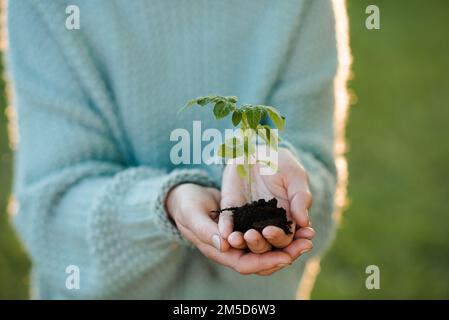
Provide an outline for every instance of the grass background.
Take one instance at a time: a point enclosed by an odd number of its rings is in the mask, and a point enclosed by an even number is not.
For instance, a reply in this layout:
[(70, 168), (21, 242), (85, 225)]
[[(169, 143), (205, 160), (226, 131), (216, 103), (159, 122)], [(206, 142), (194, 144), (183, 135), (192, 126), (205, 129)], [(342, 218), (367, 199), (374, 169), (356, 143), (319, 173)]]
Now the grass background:
[[(348, 155), (350, 174), (349, 193), (350, 205), (346, 211), (335, 243), (322, 262), (322, 270), (312, 296), (316, 299), (346, 299), (449, 298), (449, 144), (447, 140), (449, 136), (449, 1), (443, 0), (383, 0), (348, 0), (351, 34), (351, 43), (354, 60), (353, 68), (354, 78), (349, 84), (357, 100), (351, 109), (347, 132), (349, 147)], [(28, 299), (29, 262), (9, 224), (5, 208), (11, 184), (11, 153), (6, 135), (5, 98), (0, 94), (0, 194), (0, 299)], [(367, 290), (365, 286), (365, 267), (372, 264), (379, 266), (381, 274), (381, 290)], [(381, 12), (381, 30), (367, 30), (364, 25), (366, 16), (365, 9), (370, 4), (378, 5)], [(0, 91), (4, 93), (4, 84), (0, 83)]]

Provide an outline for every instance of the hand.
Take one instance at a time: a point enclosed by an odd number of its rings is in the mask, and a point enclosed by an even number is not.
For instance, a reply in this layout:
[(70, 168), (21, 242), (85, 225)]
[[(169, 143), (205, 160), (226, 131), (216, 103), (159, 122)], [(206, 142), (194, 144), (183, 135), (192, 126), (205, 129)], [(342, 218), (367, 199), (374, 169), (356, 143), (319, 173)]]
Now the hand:
[[(254, 166), (252, 172), (252, 198), (256, 200), (262, 198), (268, 200), (274, 197), (278, 199), (278, 206), (286, 208), (288, 220), (293, 220), (292, 233), (288, 235), (280, 228), (273, 226), (267, 226), (262, 230), (262, 234), (252, 228), (243, 234), (233, 230), (233, 221), (231, 212), (224, 212), (220, 215), (219, 228), (221, 236), (226, 239), (233, 248), (242, 249), (248, 248), (255, 253), (264, 253), (274, 248), (287, 248), (294, 241), (302, 240), (310, 250), (313, 246), (311, 240), (316, 233), (310, 226), (308, 211), (312, 204), (312, 197), (309, 190), (308, 179), (306, 172), (290, 151), (284, 148), (279, 148), (278, 172), (273, 175), (259, 175), (259, 165)], [(224, 170), (222, 188), (221, 208), (238, 207), (248, 202), (245, 196), (247, 192), (247, 184), (239, 177), (234, 164), (228, 164)]]
[(166, 201), (166, 206), (169, 216), (175, 223), (182, 235), (189, 241), (194, 244), (203, 255), (242, 274), (249, 274), (268, 275), (273, 273), (292, 263), (309, 244), (300, 241), (292, 243), (289, 247), (284, 249), (284, 251), (268, 252), (262, 255), (246, 252), (230, 247), (228, 242), (219, 235), (218, 226), (216, 221), (218, 217), (212, 211), (219, 209), (220, 197), (220, 193), (217, 189), (203, 187), (193, 184), (182, 184), (172, 189), (167, 196)]

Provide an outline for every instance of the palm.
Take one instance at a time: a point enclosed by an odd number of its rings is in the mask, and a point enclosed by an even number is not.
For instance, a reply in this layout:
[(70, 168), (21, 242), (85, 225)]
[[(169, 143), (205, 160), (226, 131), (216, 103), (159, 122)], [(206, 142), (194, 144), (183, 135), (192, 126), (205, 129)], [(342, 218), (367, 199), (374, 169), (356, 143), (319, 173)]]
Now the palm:
[(291, 220), (290, 207), (288, 197), (288, 193), (284, 185), (284, 172), (279, 172), (273, 175), (260, 175), (260, 166), (256, 164), (253, 168), (252, 173), (251, 199), (247, 199), (248, 189), (248, 185), (237, 173), (233, 165), (230, 165), (225, 171), (223, 180), (229, 182), (223, 185), (222, 194), (233, 194), (232, 198), (234, 203), (227, 206), (229, 207), (234, 206), (240, 206), (250, 201), (254, 201), (260, 199), (268, 200), (274, 198), (278, 199), (278, 206), (284, 208), (287, 212), (288, 219)]
[[(255, 165), (251, 173), (252, 178), (251, 193), (251, 200), (263, 199), (268, 200), (274, 197), (278, 200), (278, 206), (286, 209), (288, 219), (294, 221), (293, 226), (293, 233), (289, 235), (285, 234), (282, 229), (272, 226), (265, 227), (261, 234), (254, 230), (250, 230), (243, 234), (236, 232), (232, 232), (233, 227), (232, 218), (229, 214), (220, 217), (219, 225), (221, 234), (226, 238), (233, 247), (240, 248), (244, 248), (247, 244), (253, 252), (269, 250), (270, 244), (281, 249), (286, 246), (295, 238), (308, 237), (308, 231), (302, 231), (309, 226), (309, 221), (307, 211), (311, 204), (311, 198), (308, 189), (308, 182), (307, 175), (301, 165), (288, 150), (280, 148), (279, 153), (278, 170), (275, 174), (269, 175), (261, 175), (261, 165)], [(235, 164), (228, 164), (223, 175), (221, 208), (234, 207), (243, 205), (249, 201), (248, 196), (248, 183), (238, 175)], [(260, 247), (256, 251), (251, 248), (258, 245)], [(298, 225), (302, 227), (296, 231)], [(249, 242), (253, 242), (252, 247)]]

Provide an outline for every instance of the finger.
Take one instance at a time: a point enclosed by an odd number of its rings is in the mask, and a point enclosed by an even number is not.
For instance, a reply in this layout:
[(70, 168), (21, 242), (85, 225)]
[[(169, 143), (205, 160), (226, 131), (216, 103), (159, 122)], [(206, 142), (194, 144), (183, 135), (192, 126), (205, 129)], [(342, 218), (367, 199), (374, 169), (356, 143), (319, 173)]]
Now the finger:
[(215, 209), (208, 212), (214, 222), (218, 222), (219, 216), (219, 211), (215, 210), (218, 208), (219, 208), (221, 199), (221, 191), (215, 188), (206, 188), (206, 189), (210, 194), (215, 202)]
[(307, 227), (309, 223), (308, 209), (312, 206), (312, 197), (309, 190), (309, 179), (305, 170), (300, 163), (296, 161), (287, 161), (285, 166), (283, 166), (284, 182), (286, 188), (292, 216), (296, 223), (303, 227)]
[(273, 247), (278, 248), (283, 248), (287, 246), (291, 243), (293, 239), (294, 233), (286, 234), (281, 228), (274, 226), (266, 226), (262, 231), (262, 233), (264, 237)]
[[(232, 232), (234, 227), (233, 220), (232, 212), (227, 210), (220, 213), (219, 221), (218, 225), (220, 233), (223, 238), (228, 238)], [(243, 205), (247, 202), (244, 197), (240, 195), (230, 194), (230, 191), (222, 190), (221, 208), (224, 209), (234, 207), (238, 207)]]
[(272, 249), (270, 243), (266, 240), (264, 238), (259, 232), (253, 229), (251, 229), (244, 233), (244, 238), (249, 249), (254, 253), (260, 254), (268, 251)]
[(257, 273), (257, 275), (262, 276), (268, 276), (284, 268), (285, 267), (277, 267), (267, 270), (262, 271)]
[(218, 225), (214, 222), (207, 212), (203, 210), (196, 207), (191, 208), (185, 208), (189, 214), (187, 214), (185, 219), (181, 223), (185, 228), (189, 230), (202, 242), (206, 244), (210, 245), (214, 247), (219, 251), (225, 251), (229, 249), (229, 245), (227, 241), (221, 237), (218, 229)]
[(231, 250), (238, 252), (234, 248), (226, 252), (222, 252), (218, 251), (215, 247), (205, 243), (200, 240), (192, 231), (188, 229), (183, 226), (180, 226), (179, 229), (183, 236), (198, 248), (198, 249), (204, 256), (221, 264), (228, 267), (233, 268), (233, 260), (238, 261), (238, 255), (236, 256)]
[[(225, 189), (226, 185), (223, 185), (224, 189), (222, 189), (221, 208), (224, 209), (232, 207), (238, 207), (244, 205), (246, 202), (245, 198), (240, 194), (235, 194), (227, 188)], [(232, 231), (234, 227), (232, 213), (231, 211), (224, 211), (220, 213), (219, 222), (219, 231), (223, 238), (228, 238)]]
[[(243, 205), (246, 203), (245, 192), (244, 193), (245, 187), (244, 182), (239, 177), (236, 169), (236, 165), (228, 164), (225, 169), (223, 174), (221, 194), (221, 199), (220, 208), (225, 209), (231, 207), (238, 207)], [(232, 214), (230, 211), (225, 211), (220, 214), (219, 225), (220, 233), (224, 239), (228, 238), (234, 228)]]
[(291, 258), (288, 253), (281, 251), (269, 251), (262, 254), (248, 253), (242, 254), (237, 263), (232, 266), (234, 270), (242, 274), (252, 274), (260, 272), (271, 269), (276, 267), (281, 268), (291, 264), (293, 260)]
[(284, 252), (288, 254), (291, 258), (293, 260), (297, 259), (300, 256), (312, 250), (313, 246), (313, 244), (310, 240), (306, 239), (295, 239), (291, 244), (282, 250)]
[[(222, 211), (219, 216), (218, 223), (219, 232), (222, 238), (223, 236), (226, 240), (232, 232), (234, 227), (233, 220), (232, 212), (230, 211)], [(227, 208), (223, 206), (222, 206), (222, 208)]]
[(295, 234), (295, 238), (303, 238), (311, 240), (315, 235), (316, 233), (314, 229), (310, 227), (305, 227), (307, 228), (301, 228), (297, 230)]
[(219, 252), (214, 248), (198, 240), (198, 248), (206, 257), (232, 269), (243, 275), (256, 274), (256, 273), (275, 268), (282, 268), (292, 263), (292, 259), (287, 253), (280, 251), (271, 251), (263, 254), (245, 253), (241, 250), (231, 248), (225, 252)]
[(247, 248), (247, 246), (243, 236), (243, 233), (237, 231), (233, 231), (229, 236), (227, 240), (230, 245), (231, 246), (237, 249), (243, 249)]
[(280, 251), (272, 251), (262, 254), (244, 253), (240, 250), (232, 248), (225, 252), (220, 252), (213, 247), (201, 241), (194, 233), (183, 226), (180, 226), (180, 230), (183, 235), (198, 248), (201, 253), (208, 258), (232, 269), (243, 275), (254, 274), (266, 271), (267, 275), (272, 273), (291, 264), (293, 260), (291, 258), (288, 253)]
[(292, 217), (295, 221), (300, 227), (305, 227), (309, 226), (310, 222), (308, 209), (312, 203), (312, 197), (309, 191), (297, 190), (289, 197), (291, 211)]

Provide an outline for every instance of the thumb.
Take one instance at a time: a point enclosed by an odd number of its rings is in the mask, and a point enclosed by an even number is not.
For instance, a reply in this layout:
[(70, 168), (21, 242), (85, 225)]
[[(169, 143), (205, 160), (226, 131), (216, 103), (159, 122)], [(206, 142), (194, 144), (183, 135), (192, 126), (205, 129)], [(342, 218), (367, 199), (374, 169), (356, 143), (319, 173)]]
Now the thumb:
[[(241, 179), (239, 178), (234, 166), (228, 165), (224, 172), (221, 191), (221, 209), (224, 209), (232, 207), (238, 207), (243, 205), (246, 203), (246, 199), (244, 195), (244, 191)], [(232, 232), (234, 227), (233, 219), (231, 211), (222, 211), (219, 218), (218, 225), (221, 236), (226, 240)]]
[(312, 204), (313, 199), (308, 187), (307, 183), (302, 179), (301, 175), (292, 174), (286, 178), (287, 182), (288, 197), (290, 204), (290, 208), (292, 216), (296, 223), (302, 227), (307, 227), (310, 223), (308, 211)]
[[(233, 231), (234, 226), (232, 212), (227, 210), (221, 212), (219, 217), (218, 224), (219, 231), (221, 235), (226, 240)], [(238, 207), (244, 205), (246, 201), (245, 197), (237, 194), (233, 195), (227, 195), (223, 194), (221, 201), (221, 208), (223, 209), (233, 207)]]
[(226, 251), (229, 249), (229, 245), (227, 241), (221, 237), (219, 232), (217, 223), (213, 221), (207, 212), (195, 211), (198, 213), (193, 213), (189, 215), (189, 221), (184, 226), (191, 231), (196, 237), (200, 241), (205, 244), (210, 245), (214, 247), (219, 251)]
[[(236, 193), (231, 194), (231, 193), (227, 191), (229, 189), (223, 189), (222, 191), (220, 208), (223, 209), (243, 206), (246, 202), (246, 198), (242, 194)], [(232, 216), (232, 211), (226, 210), (221, 212), (218, 221), (218, 230), (220, 231), (220, 235), (225, 239), (227, 239), (234, 229), (234, 219)]]

